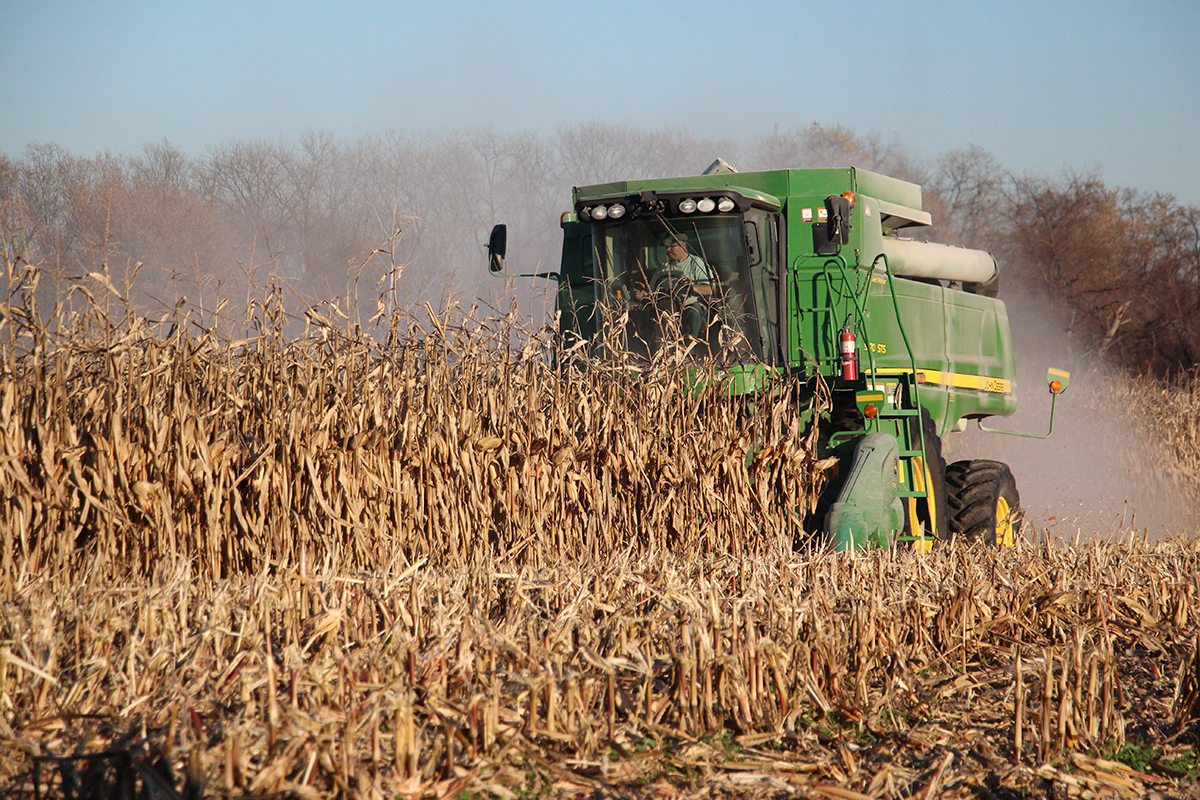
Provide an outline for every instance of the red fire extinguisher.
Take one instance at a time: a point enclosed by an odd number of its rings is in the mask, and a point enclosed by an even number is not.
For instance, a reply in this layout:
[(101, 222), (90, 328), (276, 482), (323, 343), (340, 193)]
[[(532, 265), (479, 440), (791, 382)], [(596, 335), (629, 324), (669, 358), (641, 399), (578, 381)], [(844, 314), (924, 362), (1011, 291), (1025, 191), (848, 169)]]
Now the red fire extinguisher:
[(858, 379), (858, 356), (856, 342), (856, 335), (848, 325), (841, 329), (839, 337), (840, 362), (841, 370), (841, 380), (854, 381)]

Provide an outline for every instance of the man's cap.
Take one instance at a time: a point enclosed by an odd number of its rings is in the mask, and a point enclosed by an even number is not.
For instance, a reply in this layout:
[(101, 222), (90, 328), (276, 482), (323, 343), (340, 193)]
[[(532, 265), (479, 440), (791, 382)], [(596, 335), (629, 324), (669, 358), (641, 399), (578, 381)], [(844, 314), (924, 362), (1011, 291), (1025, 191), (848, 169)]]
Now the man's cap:
[(661, 235), (659, 243), (664, 246), (669, 246), (676, 243), (680, 244), (686, 247), (688, 243), (686, 235), (679, 233), (668, 232)]

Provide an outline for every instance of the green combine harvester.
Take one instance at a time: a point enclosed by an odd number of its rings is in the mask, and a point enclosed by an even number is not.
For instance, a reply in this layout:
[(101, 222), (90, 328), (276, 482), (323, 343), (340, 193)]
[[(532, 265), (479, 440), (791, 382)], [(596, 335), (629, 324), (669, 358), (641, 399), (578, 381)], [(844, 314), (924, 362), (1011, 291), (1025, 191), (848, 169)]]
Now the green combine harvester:
[[(1002, 546), (1012, 545), (1020, 519), (1018, 490), (1008, 465), (988, 459), (945, 464), (940, 439), (986, 417), (1011, 415), (1016, 409), (1016, 375), (1007, 311), (997, 298), (997, 262), (986, 252), (920, 241), (904, 236), (931, 224), (917, 185), (859, 169), (778, 170), (740, 174), (719, 160), (702, 176), (607, 183), (573, 189), (574, 209), (561, 217), (564, 236), (560, 271), (533, 276), (557, 279), (560, 332), (565, 344), (578, 343), (595, 355), (650, 360), (662, 347), (684, 344), (694, 358), (716, 358), (732, 391), (752, 394), (782, 376), (801, 376), (815, 392), (818, 374), (830, 391), (833, 407), (818, 420), (822, 455), (840, 459), (816, 520), (839, 550), (888, 545), (899, 539), (924, 547), (954, 534)], [(506, 227), (497, 224), (489, 241), (489, 271), (505, 277)], [(1054, 398), (1067, 387), (1069, 374), (1051, 368), (1047, 380), (1051, 394), (1050, 431), (1053, 427)]]

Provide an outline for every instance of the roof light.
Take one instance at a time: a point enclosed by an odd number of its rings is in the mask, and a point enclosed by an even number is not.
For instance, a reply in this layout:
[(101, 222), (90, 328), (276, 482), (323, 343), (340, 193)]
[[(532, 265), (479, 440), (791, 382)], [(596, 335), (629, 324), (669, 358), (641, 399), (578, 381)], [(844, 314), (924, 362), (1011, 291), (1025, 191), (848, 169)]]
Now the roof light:
[(591, 210), (591, 215), (594, 220), (601, 221), (607, 218), (608, 214), (608, 210), (603, 206), (597, 206)]
[(608, 217), (611, 219), (618, 219), (624, 216), (626, 212), (625, 206), (621, 204), (614, 204), (608, 208)]
[(583, 207), (579, 212), (579, 220), (587, 221), (591, 219), (591, 209), (587, 207)]
[(732, 211), (735, 207), (735, 204), (733, 200), (727, 197), (722, 197), (717, 204), (718, 211), (725, 213)]
[(715, 209), (716, 205), (715, 201), (711, 198), (706, 197), (701, 199), (697, 202), (696, 207), (700, 212), (705, 213), (711, 212)]
[(678, 209), (680, 213), (688, 214), (692, 213), (697, 209), (697, 205), (696, 201), (690, 198), (682, 200), (679, 204)]

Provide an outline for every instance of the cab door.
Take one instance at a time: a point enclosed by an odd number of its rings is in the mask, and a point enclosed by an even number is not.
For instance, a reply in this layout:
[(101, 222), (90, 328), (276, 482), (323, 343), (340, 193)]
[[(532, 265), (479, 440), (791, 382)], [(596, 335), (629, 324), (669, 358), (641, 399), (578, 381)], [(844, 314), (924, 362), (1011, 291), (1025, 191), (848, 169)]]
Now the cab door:
[(560, 313), (560, 334), (568, 345), (572, 339), (592, 339), (597, 332), (598, 322), (594, 253), (592, 245), (591, 224), (577, 222), (562, 222), (564, 233), (557, 304), (557, 308)]

